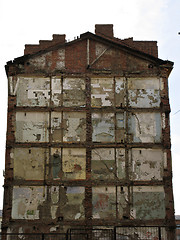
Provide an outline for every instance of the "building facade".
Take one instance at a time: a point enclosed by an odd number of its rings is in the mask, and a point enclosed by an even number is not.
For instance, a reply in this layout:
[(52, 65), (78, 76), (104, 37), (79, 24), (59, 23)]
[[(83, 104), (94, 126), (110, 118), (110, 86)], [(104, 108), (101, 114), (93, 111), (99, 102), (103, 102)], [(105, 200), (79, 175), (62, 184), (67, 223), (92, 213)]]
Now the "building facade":
[[(6, 68), (9, 90), (5, 180), (4, 187), (4, 202), (2, 230), (9, 233), (18, 232), (24, 233), (33, 232), (65, 232), (69, 229), (89, 227), (112, 228), (116, 226), (164, 226), (163, 239), (173, 239), (175, 225), (172, 180), (171, 151), (169, 117), (170, 110), (168, 94), (168, 78), (173, 66), (172, 62), (158, 59), (157, 41), (135, 41), (131, 38), (122, 40), (114, 37), (112, 25), (108, 25), (96, 25), (95, 34), (88, 32), (82, 34), (73, 41), (67, 42), (64, 35), (53, 35), (53, 40), (49, 41), (40, 40), (38, 45), (25, 45), (24, 56), (15, 59), (7, 63)], [(151, 233), (152, 239), (156, 239), (155, 233)]]

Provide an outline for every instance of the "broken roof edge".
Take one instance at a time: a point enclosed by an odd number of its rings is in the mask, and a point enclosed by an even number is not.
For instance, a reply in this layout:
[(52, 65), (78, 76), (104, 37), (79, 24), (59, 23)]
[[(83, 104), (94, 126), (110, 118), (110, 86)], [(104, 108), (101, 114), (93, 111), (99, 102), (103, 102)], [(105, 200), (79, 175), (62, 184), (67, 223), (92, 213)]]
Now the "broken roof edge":
[[(137, 57), (145, 59), (150, 61), (155, 62), (159, 65), (168, 65), (165, 67), (172, 68), (173, 68), (174, 62), (167, 60), (163, 60), (150, 54), (146, 53), (135, 48), (131, 46), (130, 46), (124, 42), (123, 41), (127, 39), (121, 39), (123, 40), (114, 37), (112, 38), (108, 37), (104, 35), (94, 34), (88, 31), (80, 35), (81, 36), (71, 41), (62, 43), (58, 43), (52, 46), (46, 48), (34, 53), (30, 54), (26, 54), (17, 58), (14, 58), (14, 60), (11, 60), (6, 63), (6, 65), (10, 65), (18, 63), (22, 63), (22, 64), (27, 60), (33, 57), (35, 57), (39, 55), (44, 54), (51, 51), (56, 50), (59, 48), (62, 48), (66, 46), (71, 45), (79, 41), (81, 41), (87, 39), (99, 40), (100, 41), (113, 46), (122, 50), (124, 50), (130, 54), (137, 56)], [(158, 42), (156, 41), (144, 41), (147, 42)], [(130, 38), (128, 39), (132, 39), (134, 38)]]

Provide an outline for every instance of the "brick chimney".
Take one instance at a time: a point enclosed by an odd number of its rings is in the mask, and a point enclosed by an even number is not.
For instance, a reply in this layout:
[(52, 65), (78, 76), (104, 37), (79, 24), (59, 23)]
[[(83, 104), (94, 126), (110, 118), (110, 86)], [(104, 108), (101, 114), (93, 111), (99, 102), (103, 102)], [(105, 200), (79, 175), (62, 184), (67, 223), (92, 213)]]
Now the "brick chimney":
[(24, 54), (32, 54), (37, 52), (43, 50), (47, 49), (48, 47), (55, 46), (57, 44), (63, 44), (65, 43), (65, 39), (66, 35), (64, 34), (53, 34), (53, 39), (51, 40), (40, 40), (38, 45), (31, 44), (27, 44), (25, 45)]
[(113, 24), (96, 24), (95, 27), (95, 34), (100, 35), (106, 36), (112, 38), (114, 37), (113, 30)]

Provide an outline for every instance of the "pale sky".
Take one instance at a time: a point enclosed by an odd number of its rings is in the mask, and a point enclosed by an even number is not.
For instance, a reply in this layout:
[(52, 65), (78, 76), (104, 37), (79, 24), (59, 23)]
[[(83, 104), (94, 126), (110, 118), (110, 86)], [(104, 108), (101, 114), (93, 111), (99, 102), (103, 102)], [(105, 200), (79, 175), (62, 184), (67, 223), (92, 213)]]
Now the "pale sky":
[(88, 31), (94, 33), (94, 28), (95, 24), (114, 24), (114, 36), (122, 39), (132, 37), (136, 40), (153, 40), (158, 41), (159, 53), (159, 59), (174, 61), (174, 68), (169, 79), (169, 90), (171, 109), (171, 128), (172, 150), (173, 174), (173, 182), (175, 205), (175, 213), (180, 216), (180, 192), (179, 188), (180, 180), (180, 95), (180, 81), (179, 77), (180, 63), (180, 35), (177, 34), (180, 32), (180, 0), (93, 0), (89, 1), (83, 0), (70, 0), (66, 1), (58, 0), (0, 0), (0, 29), (1, 33), (0, 42), (0, 79), (1, 83), (0, 92), (0, 183), (0, 209), (2, 209), (3, 201), (3, 182), (4, 184), (3, 172), (5, 160), (5, 149), (7, 106), (7, 80), (4, 67), (6, 62), (23, 55), (25, 44), (38, 44), (39, 40), (51, 40), (53, 34), (66, 34), (66, 39), (72, 40), (77, 36)]

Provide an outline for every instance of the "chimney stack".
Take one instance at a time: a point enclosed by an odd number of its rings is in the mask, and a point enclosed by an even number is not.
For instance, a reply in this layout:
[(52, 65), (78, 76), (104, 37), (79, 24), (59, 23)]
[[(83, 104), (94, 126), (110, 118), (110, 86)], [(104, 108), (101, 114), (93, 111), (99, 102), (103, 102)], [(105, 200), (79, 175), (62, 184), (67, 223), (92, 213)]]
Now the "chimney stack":
[(95, 34), (100, 35), (106, 36), (112, 38), (114, 37), (113, 30), (113, 24), (96, 24), (95, 27)]

